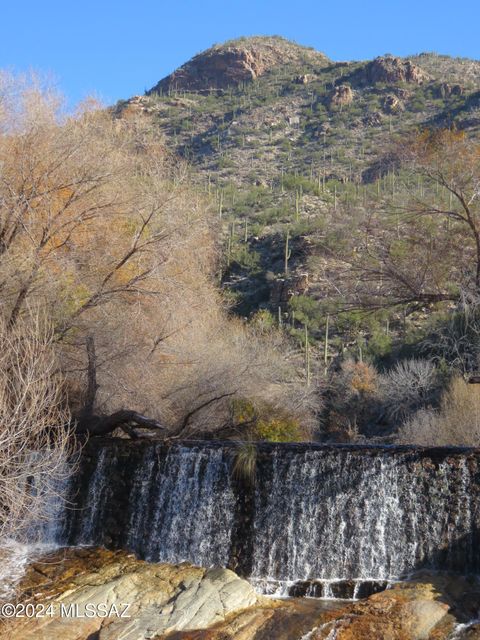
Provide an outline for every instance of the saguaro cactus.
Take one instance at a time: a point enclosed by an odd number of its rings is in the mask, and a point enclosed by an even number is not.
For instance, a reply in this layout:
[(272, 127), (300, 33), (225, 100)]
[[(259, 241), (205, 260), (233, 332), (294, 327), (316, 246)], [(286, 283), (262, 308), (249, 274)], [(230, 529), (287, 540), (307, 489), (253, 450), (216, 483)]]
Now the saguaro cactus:
[(309, 341), (308, 326), (306, 322), (305, 327), (305, 365), (306, 385), (310, 387), (311, 381), (311, 376), (310, 355), (310, 348)]
[(286, 277), (288, 274), (288, 263), (291, 256), (291, 251), (289, 247), (290, 233), (289, 229), (287, 229), (286, 237), (285, 242), (284, 263), (284, 272)]
[(327, 315), (326, 322), (325, 331), (324, 352), (324, 357), (325, 375), (327, 375), (328, 367), (328, 355), (329, 333), (329, 319), (330, 321), (329, 315)]

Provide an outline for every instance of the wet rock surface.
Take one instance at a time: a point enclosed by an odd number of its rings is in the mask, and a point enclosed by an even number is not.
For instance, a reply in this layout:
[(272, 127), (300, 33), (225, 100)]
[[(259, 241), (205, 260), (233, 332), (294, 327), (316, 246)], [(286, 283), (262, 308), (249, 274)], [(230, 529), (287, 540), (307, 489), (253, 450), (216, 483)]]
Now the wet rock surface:
[[(232, 612), (259, 604), (262, 600), (248, 583), (229, 570), (221, 568), (203, 569), (185, 563), (180, 565), (148, 564), (125, 552), (110, 552), (103, 549), (63, 549), (32, 563), (18, 587), (19, 602), (52, 605), (56, 615), (29, 620), (20, 618), (5, 629), (3, 637), (20, 640), (60, 638), (64, 640), (85, 640), (95, 633), (98, 640), (132, 640), (161, 636), (175, 630), (201, 629), (223, 621)], [(73, 617), (58, 615), (66, 610), (75, 612)], [(100, 615), (88, 616), (90, 605), (94, 612), (100, 611)], [(104, 609), (111, 614), (103, 617)]]
[(396, 584), (392, 589), (371, 596), (366, 600), (353, 605), (331, 621), (325, 624), (311, 635), (311, 640), (323, 640), (334, 638), (338, 640), (369, 640), (375, 638), (386, 640), (420, 640), (424, 639), (439, 640), (448, 638), (454, 628), (455, 620), (449, 613), (449, 605), (441, 601), (441, 597), (431, 584), (415, 583)]
[[(446, 640), (452, 637), (476, 639), (479, 629), (474, 625), (464, 629), (463, 635), (452, 636), (456, 623), (467, 617), (475, 605), (478, 609), (480, 598), (477, 580), (423, 573), (410, 582), (396, 584), (391, 588), (356, 602), (298, 599), (276, 600), (257, 595), (249, 583), (227, 569), (217, 568), (205, 569), (186, 564), (148, 564), (123, 551), (114, 552), (99, 548), (68, 548), (51, 553), (32, 563), (18, 586), (18, 601), (23, 603), (53, 605), (57, 615), (31, 619), (4, 620), (0, 630), (0, 638), (8, 640), (147, 640), (333, 640)], [(85, 617), (86, 603), (115, 605), (121, 613), (125, 602), (129, 604), (128, 619), (116, 615)], [(65, 608), (74, 607), (72, 617), (60, 617), (58, 613), (62, 604)]]

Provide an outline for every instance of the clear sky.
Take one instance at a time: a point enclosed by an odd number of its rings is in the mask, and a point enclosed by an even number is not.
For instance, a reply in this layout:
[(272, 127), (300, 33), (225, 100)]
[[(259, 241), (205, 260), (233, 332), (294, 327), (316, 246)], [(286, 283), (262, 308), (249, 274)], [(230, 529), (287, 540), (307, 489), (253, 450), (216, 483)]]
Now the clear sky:
[(480, 0), (362, 0), (167, 0), (2, 0), (0, 17), (0, 67), (18, 71), (35, 70), (51, 74), (71, 103), (93, 94), (109, 103), (144, 91), (195, 54), (215, 43), (243, 35), (280, 35), (322, 51), (335, 60), (367, 59), (386, 53), (405, 55), (422, 51), (430, 51), (480, 59)]

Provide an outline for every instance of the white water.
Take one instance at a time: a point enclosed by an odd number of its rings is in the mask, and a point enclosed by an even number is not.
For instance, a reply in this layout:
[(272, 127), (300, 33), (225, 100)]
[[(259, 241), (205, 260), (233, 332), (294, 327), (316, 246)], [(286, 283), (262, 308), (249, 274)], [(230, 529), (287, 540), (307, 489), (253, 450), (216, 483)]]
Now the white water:
[[(136, 550), (141, 539), (147, 559), (163, 561), (189, 561), (202, 566), (214, 564), (225, 565), (228, 561), (228, 556), (234, 512), (235, 499), (229, 483), (229, 466), (222, 450), (207, 451), (201, 449), (175, 448), (170, 450), (164, 465), (156, 469), (148, 458), (139, 471), (139, 476), (134, 485), (131, 502), (132, 507), (131, 516), (133, 535), (129, 535), (129, 547)], [(151, 474), (149, 480), (145, 480), (145, 469)], [(148, 485), (152, 491), (147, 492)]]
[[(151, 561), (179, 562), (188, 561), (201, 566), (226, 565), (228, 561), (235, 510), (235, 498), (230, 484), (229, 455), (220, 448), (190, 447), (175, 446), (170, 448), (166, 456), (155, 445), (145, 448), (144, 453), (130, 477), (128, 486), (122, 490), (128, 492), (128, 517), (122, 539), (124, 546)], [(105, 523), (115, 518), (112, 508), (111, 499), (115, 489), (115, 481), (111, 480), (112, 474), (120, 475), (125, 461), (116, 457), (115, 453), (104, 448), (99, 452), (94, 472), (89, 481), (88, 492), (83, 509), (79, 512), (80, 525), (73, 541), (78, 544), (103, 544)]]
[[(99, 451), (78, 516), (74, 542), (100, 544), (109, 538), (152, 561), (178, 562), (184, 560), (203, 565), (228, 564), (233, 549), (247, 554), (252, 566), (250, 578), (260, 590), (277, 595), (287, 595), (295, 583), (317, 583), (305, 586), (307, 595), (321, 591), (323, 598), (341, 597), (342, 582), (346, 584), (350, 597), (362, 597), (361, 585), (367, 583), (389, 583), (421, 568), (466, 572), (477, 570), (480, 560), (476, 532), (479, 528), (478, 461), (460, 453), (453, 455), (437, 454), (437, 458), (411, 450), (273, 447), (258, 459), (255, 488), (240, 527), (236, 524), (240, 495), (231, 480), (232, 448), (206, 445), (174, 446), (167, 450), (157, 445), (147, 445), (130, 460), (121, 450), (104, 448)], [(133, 467), (125, 471), (127, 460)]]
[(449, 637), (449, 640), (461, 640), (468, 637), (467, 634), (468, 630), (474, 626), (480, 624), (480, 619), (476, 619), (466, 624), (457, 624), (453, 632)]
[(0, 547), (0, 603), (11, 600), (15, 593), (16, 586), (25, 573), (26, 568), (29, 563), (42, 555), (54, 550), (59, 547), (55, 542), (49, 543), (26, 544), (13, 540), (6, 540)]
[[(87, 465), (77, 511), (71, 511), (68, 544), (109, 544), (129, 548), (150, 561), (178, 562), (187, 561), (204, 566), (233, 564), (248, 559), (242, 566), (251, 567), (250, 579), (259, 591), (282, 596), (292, 595), (294, 587), (304, 589), (303, 595), (328, 598), (365, 597), (365, 588), (374, 590), (421, 568), (467, 572), (479, 571), (479, 465), (476, 456), (419, 453), (415, 450), (363, 449), (274, 446), (257, 457), (256, 485), (247, 502), (242, 505), (246, 490), (231, 482), (232, 446), (178, 445), (169, 448), (147, 443), (135, 450), (121, 444), (101, 447)], [(59, 540), (58, 531), (49, 538)]]
[(88, 498), (85, 511), (82, 514), (80, 535), (81, 543), (87, 545), (93, 545), (96, 541), (96, 532), (102, 525), (102, 513), (109, 497), (109, 484), (107, 480), (108, 476), (109, 462), (107, 455), (107, 449), (103, 447), (100, 451), (96, 464), (95, 470), (90, 481)]
[(456, 466), (444, 460), (434, 469), (426, 468), (427, 475), (418, 461), (410, 462), (411, 454), (381, 455), (360, 455), (348, 452), (313, 451), (287, 457), (278, 452), (272, 453), (270, 467), (262, 475), (262, 485), (257, 488), (255, 504), (253, 579), (260, 583), (269, 581), (277, 584), (278, 589), (292, 581), (319, 580), (327, 585), (336, 581), (392, 581), (420, 567), (454, 569), (463, 562), (466, 569), (475, 552), (472, 530), (472, 479), (465, 459), (459, 459)]
[(64, 524), (66, 497), (69, 485), (69, 471), (66, 464), (64, 470), (54, 479), (42, 478), (42, 490), (47, 492), (48, 498), (43, 501), (41, 517), (30, 525), (26, 531), (21, 533), (18, 539), (9, 538), (0, 543), (0, 602), (11, 600), (15, 592), (15, 587), (24, 574), (26, 568), (29, 563), (44, 554), (54, 550), (64, 543)]

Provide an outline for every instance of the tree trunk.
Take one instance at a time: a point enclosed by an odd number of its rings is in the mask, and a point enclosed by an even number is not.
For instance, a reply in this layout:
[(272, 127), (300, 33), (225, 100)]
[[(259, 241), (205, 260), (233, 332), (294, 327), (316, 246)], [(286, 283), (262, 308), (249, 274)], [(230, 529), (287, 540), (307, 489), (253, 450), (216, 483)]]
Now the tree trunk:
[(134, 440), (139, 437), (132, 425), (142, 428), (165, 430), (163, 426), (155, 420), (142, 415), (135, 411), (126, 409), (122, 409), (106, 416), (94, 415), (94, 408), (98, 387), (96, 369), (97, 363), (94, 339), (91, 335), (86, 338), (87, 366), (87, 388), (83, 408), (75, 419), (75, 431), (76, 435), (99, 436), (104, 436), (109, 434), (119, 427)]
[(130, 437), (135, 439), (139, 437), (131, 425), (133, 423), (136, 427), (159, 430), (165, 430), (167, 429), (155, 420), (144, 416), (132, 410), (123, 409), (106, 416), (90, 415), (84, 416), (76, 422), (76, 432), (78, 435), (99, 436), (104, 436), (110, 434), (118, 427), (122, 428)]

